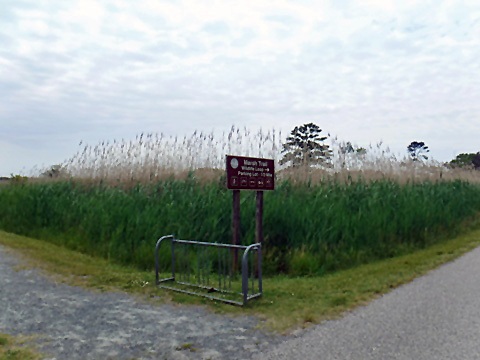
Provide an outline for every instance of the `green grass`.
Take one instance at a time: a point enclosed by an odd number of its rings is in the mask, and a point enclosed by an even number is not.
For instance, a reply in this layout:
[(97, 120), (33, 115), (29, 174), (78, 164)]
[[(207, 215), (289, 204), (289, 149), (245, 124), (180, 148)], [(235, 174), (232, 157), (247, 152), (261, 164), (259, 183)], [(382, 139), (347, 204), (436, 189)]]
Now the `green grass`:
[(322, 276), (298, 277), (277, 276), (264, 278), (264, 297), (253, 301), (245, 308), (236, 307), (199, 298), (157, 289), (154, 285), (154, 275), (152, 271), (142, 271), (114, 264), (104, 259), (91, 257), (47, 242), (15, 235), (10, 233), (0, 232), (0, 243), (23, 255), (26, 261), (24, 266), (37, 267), (61, 281), (101, 291), (124, 291), (138, 295), (140, 301), (152, 301), (156, 303), (172, 302), (186, 304), (202, 304), (219, 313), (256, 315), (263, 319), (262, 326), (274, 331), (285, 332), (336, 317), (347, 311), (364, 304), (389, 291), (418, 277), (480, 245), (480, 225), (473, 230), (465, 231), (460, 235), (440, 242), (410, 254), (383, 260)]
[(28, 338), (19, 337), (15, 337), (8, 335), (4, 334), (0, 334), (0, 360), (34, 360), (41, 359), (41, 355), (29, 348), (24, 346), (27, 341), (28, 343)]
[[(462, 223), (471, 219), (480, 211), (480, 185), (460, 181), (446, 182), (428, 182), (400, 184), (390, 180), (367, 181), (350, 179), (347, 183), (336, 181), (324, 181), (318, 183), (279, 181), (275, 191), (265, 193), (264, 218), (264, 273), (269, 274), (285, 273), (294, 276), (324, 274), (402, 254), (426, 247), (445, 237), (454, 235)], [(225, 243), (231, 240), (231, 194), (220, 180), (200, 183), (193, 172), (188, 179), (170, 179), (147, 185), (138, 184), (130, 187), (75, 181), (16, 183), (3, 187), (0, 192), (0, 229), (28, 236), (39, 238), (89, 254), (141, 269), (152, 269), (151, 254), (153, 244), (160, 236), (173, 233), (180, 238)], [(254, 193), (246, 191), (241, 194), (242, 223), (241, 228), (243, 242), (248, 244), (254, 240), (255, 222)]]

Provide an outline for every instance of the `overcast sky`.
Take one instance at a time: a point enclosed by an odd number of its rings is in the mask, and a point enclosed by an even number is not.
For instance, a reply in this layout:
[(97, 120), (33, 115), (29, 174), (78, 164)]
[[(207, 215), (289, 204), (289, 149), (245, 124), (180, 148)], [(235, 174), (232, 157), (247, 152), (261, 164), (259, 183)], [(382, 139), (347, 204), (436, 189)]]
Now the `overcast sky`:
[(480, 152), (480, 1), (476, 0), (397, 0), (252, 1), (202, 0), (0, 0), (0, 175), (27, 173), (32, 167), (59, 164), (79, 151), (79, 141), (94, 145), (99, 141), (133, 137), (140, 132), (162, 132), (168, 135), (190, 135), (195, 131), (228, 130), (231, 126), (282, 130), (285, 137), (294, 126), (314, 122), (326, 132), (365, 147), (381, 140), (395, 152), (404, 154), (410, 141), (423, 141), (430, 147), (432, 156), (439, 161), (451, 160), (458, 152)]

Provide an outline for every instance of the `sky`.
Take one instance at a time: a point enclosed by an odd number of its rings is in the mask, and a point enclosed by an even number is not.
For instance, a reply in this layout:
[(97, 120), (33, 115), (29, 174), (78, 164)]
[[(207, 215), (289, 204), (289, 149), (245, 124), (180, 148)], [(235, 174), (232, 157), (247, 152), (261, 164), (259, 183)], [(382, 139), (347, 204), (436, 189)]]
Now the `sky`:
[(102, 140), (129, 139), (142, 132), (162, 133), (168, 136), (189, 136), (195, 131), (228, 131), (233, 125), (253, 129), (276, 129), (286, 136), (295, 126), (313, 122), (327, 133), (363, 147), (382, 141), (394, 152), (404, 154), (411, 141), (423, 141), (430, 149), (430, 156), (439, 161), (449, 161), (459, 153), (480, 151), (480, 0), (362, 0), (230, 1), (226, 0), (0, 0), (0, 176), (29, 173), (32, 168), (62, 163), (78, 151), (80, 142), (94, 145)]

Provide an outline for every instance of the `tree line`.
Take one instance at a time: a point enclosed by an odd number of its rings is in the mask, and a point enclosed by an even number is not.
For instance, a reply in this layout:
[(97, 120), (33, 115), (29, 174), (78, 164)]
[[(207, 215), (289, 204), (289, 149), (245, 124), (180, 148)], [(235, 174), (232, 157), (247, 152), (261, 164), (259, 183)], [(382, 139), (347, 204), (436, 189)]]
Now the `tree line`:
[[(280, 161), (280, 165), (286, 165), (290, 167), (311, 166), (318, 165), (324, 167), (330, 167), (333, 152), (325, 141), (329, 137), (321, 134), (322, 130), (319, 126), (313, 123), (309, 123), (300, 126), (296, 126), (290, 133), (282, 147), (282, 157)], [(472, 168), (480, 171), (480, 152), (475, 153), (462, 153), (456, 156), (457, 157), (444, 165), (451, 167)], [(423, 141), (412, 141), (407, 147), (407, 152), (410, 159), (415, 162), (420, 162), (428, 160), (429, 147)], [(367, 149), (359, 147), (355, 148), (349, 141), (339, 149), (343, 154), (350, 153), (354, 153), (365, 154)]]

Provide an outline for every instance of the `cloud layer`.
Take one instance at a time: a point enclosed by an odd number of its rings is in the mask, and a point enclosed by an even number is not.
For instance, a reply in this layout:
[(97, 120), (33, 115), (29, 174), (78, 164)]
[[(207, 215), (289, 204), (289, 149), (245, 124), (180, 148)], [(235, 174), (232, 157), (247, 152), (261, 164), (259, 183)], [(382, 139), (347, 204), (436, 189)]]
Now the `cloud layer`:
[(22, 0), (2, 5), (0, 25), (0, 175), (5, 175), (35, 165), (58, 163), (72, 155), (80, 140), (95, 142), (101, 139), (131, 137), (142, 131), (184, 135), (196, 130), (228, 129), (231, 125), (280, 129), (285, 133), (296, 125), (315, 121), (326, 131), (362, 145), (381, 140), (400, 153), (413, 140), (426, 141), (436, 159), (449, 160), (458, 153), (479, 151), (480, 117), (480, 3), (476, 1), (363, 1), (285, 1), (209, 1), (130, 1), (74, 0), (58, 2)]

